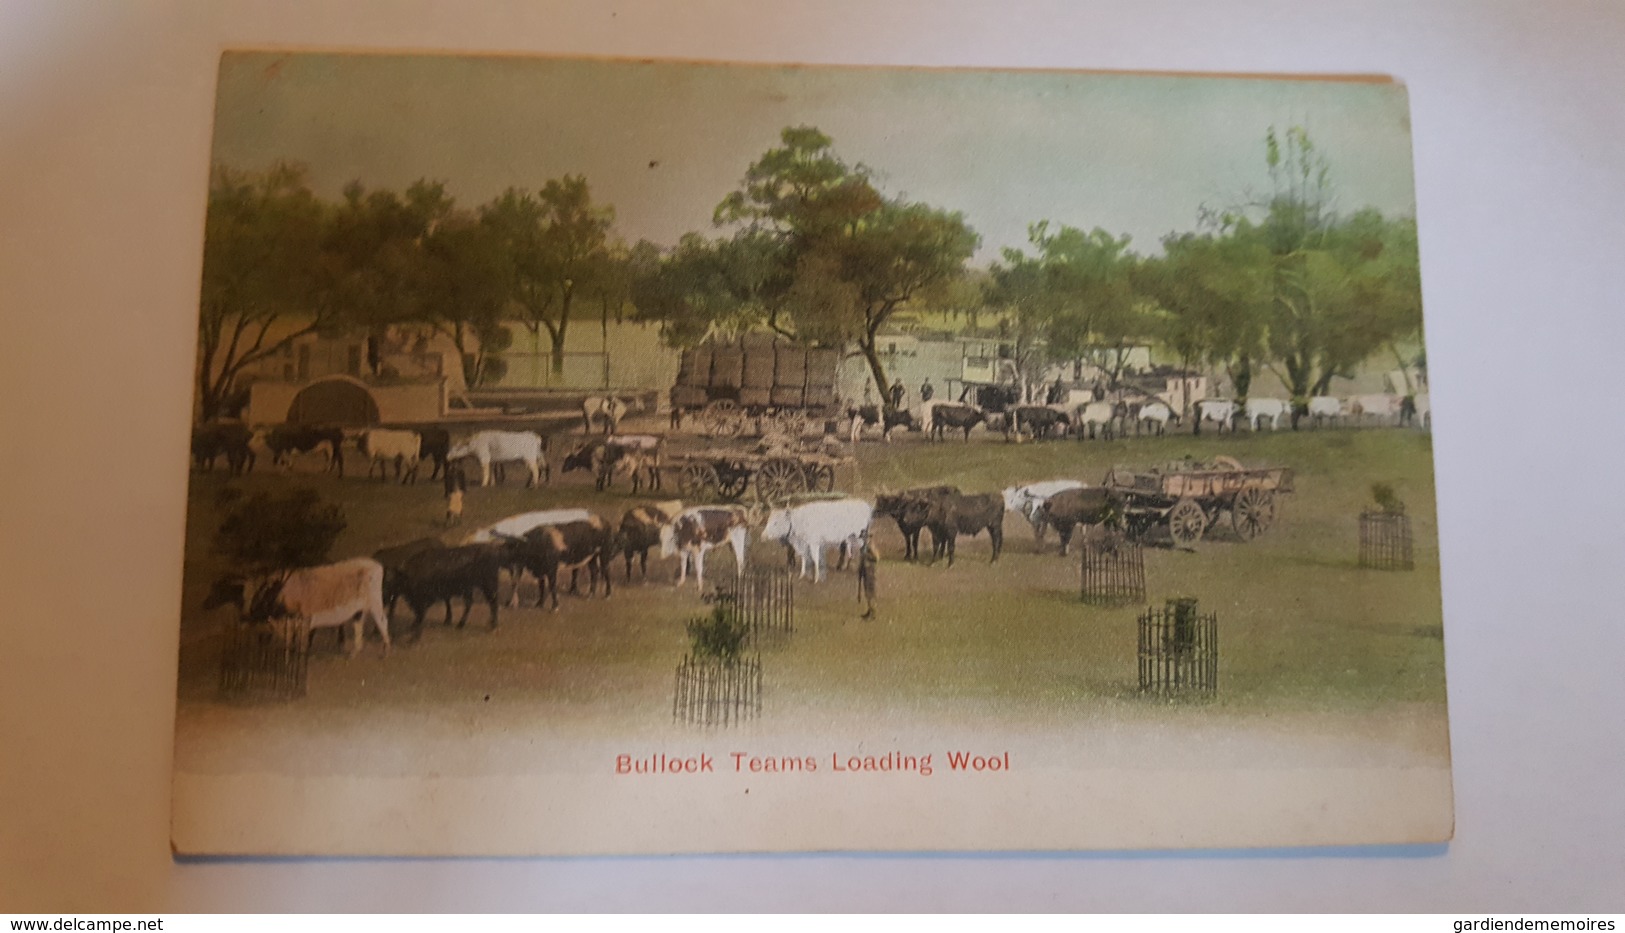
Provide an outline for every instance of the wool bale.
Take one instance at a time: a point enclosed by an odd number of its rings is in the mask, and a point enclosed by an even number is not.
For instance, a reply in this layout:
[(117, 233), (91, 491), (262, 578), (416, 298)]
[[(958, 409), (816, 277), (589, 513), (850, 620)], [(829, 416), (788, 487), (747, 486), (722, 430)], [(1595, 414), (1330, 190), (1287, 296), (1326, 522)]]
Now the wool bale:
[(720, 345), (712, 348), (711, 385), (715, 387), (737, 389), (742, 385), (745, 354), (740, 346)]
[(743, 387), (768, 390), (775, 384), (775, 369), (776, 353), (773, 343), (746, 342), (744, 349)]
[(811, 348), (807, 354), (805, 384), (809, 387), (815, 386), (833, 388), (836, 382), (839, 364), (839, 351), (832, 348)]

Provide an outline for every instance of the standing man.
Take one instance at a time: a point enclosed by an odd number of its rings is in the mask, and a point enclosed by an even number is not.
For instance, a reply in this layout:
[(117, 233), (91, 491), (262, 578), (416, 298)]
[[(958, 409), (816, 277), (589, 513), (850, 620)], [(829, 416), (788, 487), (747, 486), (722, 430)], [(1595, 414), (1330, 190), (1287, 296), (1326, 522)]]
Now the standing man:
[(870, 540), (869, 534), (864, 533), (859, 553), (857, 576), (859, 601), (866, 602), (866, 611), (860, 618), (866, 620), (874, 618), (876, 595), (876, 575), (878, 555)]
[(894, 411), (901, 411), (906, 394), (906, 389), (899, 380), (892, 385), (890, 391), (890, 396), (891, 406)]
[(919, 390), (920, 399), (922, 403), (929, 402), (934, 396), (934, 388), (928, 375)]

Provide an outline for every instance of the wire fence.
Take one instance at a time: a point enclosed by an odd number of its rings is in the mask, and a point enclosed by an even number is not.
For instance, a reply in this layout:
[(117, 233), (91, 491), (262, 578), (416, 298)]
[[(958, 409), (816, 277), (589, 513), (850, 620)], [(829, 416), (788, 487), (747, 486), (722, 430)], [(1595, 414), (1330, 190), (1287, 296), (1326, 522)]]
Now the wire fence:
[(1143, 549), (1140, 543), (1118, 532), (1109, 532), (1096, 536), (1087, 536), (1081, 549), (1081, 596), (1085, 603), (1104, 606), (1120, 606), (1144, 601), (1146, 594)]
[(1414, 570), (1413, 543), (1410, 517), (1402, 511), (1363, 511), (1360, 516), (1360, 536), (1359, 567), (1371, 569), (1406, 571)]
[(1138, 660), (1139, 688), (1142, 693), (1163, 696), (1214, 695), (1218, 687), (1218, 646), (1216, 613), (1199, 613), (1197, 600), (1193, 598), (1169, 599), (1162, 610), (1149, 608), (1139, 617), (1138, 636)]
[(725, 726), (760, 717), (762, 706), (762, 669), (759, 657), (726, 659), (688, 655), (677, 665), (673, 705), (673, 719), (682, 723), (709, 726)]
[(219, 694), (222, 699), (238, 701), (283, 701), (306, 696), (310, 635), (308, 622), (288, 620), (275, 625), (241, 622), (233, 623), (228, 629), (221, 664)]

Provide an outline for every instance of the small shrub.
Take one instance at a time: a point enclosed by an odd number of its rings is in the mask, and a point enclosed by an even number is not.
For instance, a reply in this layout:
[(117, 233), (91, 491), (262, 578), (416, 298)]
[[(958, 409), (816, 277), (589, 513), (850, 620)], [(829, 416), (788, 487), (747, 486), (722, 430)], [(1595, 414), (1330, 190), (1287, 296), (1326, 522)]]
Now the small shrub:
[(1405, 509), (1403, 502), (1398, 497), (1390, 483), (1372, 483), (1371, 490), (1372, 498), (1378, 509), (1383, 512), (1393, 514), (1403, 513)]
[(691, 640), (693, 656), (697, 658), (713, 658), (725, 661), (738, 659), (748, 635), (748, 625), (725, 605), (717, 605), (710, 616), (696, 619), (688, 623), (687, 630)]

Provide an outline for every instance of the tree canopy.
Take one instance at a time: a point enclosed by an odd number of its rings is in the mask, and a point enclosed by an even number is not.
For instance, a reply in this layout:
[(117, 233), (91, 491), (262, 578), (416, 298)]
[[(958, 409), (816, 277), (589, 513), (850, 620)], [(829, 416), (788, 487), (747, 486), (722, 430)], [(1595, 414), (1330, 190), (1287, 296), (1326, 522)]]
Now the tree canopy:
[(1331, 166), (1302, 127), (1266, 131), (1263, 154), (1271, 185), (1265, 194), (1221, 211), (1199, 210), (1193, 230), (1164, 236), (1160, 255), (1136, 255), (1127, 236), (1046, 220), (1031, 224), (1026, 248), (1008, 249), (986, 270), (966, 269), (981, 240), (959, 212), (883, 192), (870, 168), (841, 159), (830, 137), (811, 126), (793, 126), (746, 168), (738, 186), (717, 203), (710, 235), (691, 231), (668, 249), (647, 241), (628, 246), (615, 232), (613, 207), (595, 202), (586, 177), (566, 174), (532, 190), (513, 186), (474, 210), (457, 206), (442, 182), (422, 179), (397, 192), (350, 183), (336, 203), (315, 197), (302, 167), (279, 163), (258, 174), (217, 166), (211, 177), (202, 286), (197, 386), (202, 418), (227, 414), (249, 367), (311, 334), (374, 333), (404, 323), (446, 334), (460, 353), (467, 385), (500, 378), (512, 322), (548, 336), (554, 372), (562, 370), (568, 330), (580, 300), (597, 313), (607, 341), (610, 317), (657, 323), (673, 347), (763, 329), (804, 343), (857, 349), (885, 400), (890, 386), (878, 339), (902, 309), (949, 310), (972, 321), (993, 315), (1025, 381), (1051, 364), (1093, 354), (1115, 382), (1130, 348), (1155, 342), (1187, 368), (1213, 366), (1229, 374), (1235, 396), (1246, 397), (1256, 372), (1275, 371), (1295, 398), (1325, 393), (1332, 382), (1384, 351), (1404, 365), (1403, 350), (1421, 336), (1416, 224), (1369, 209), (1340, 213)]

